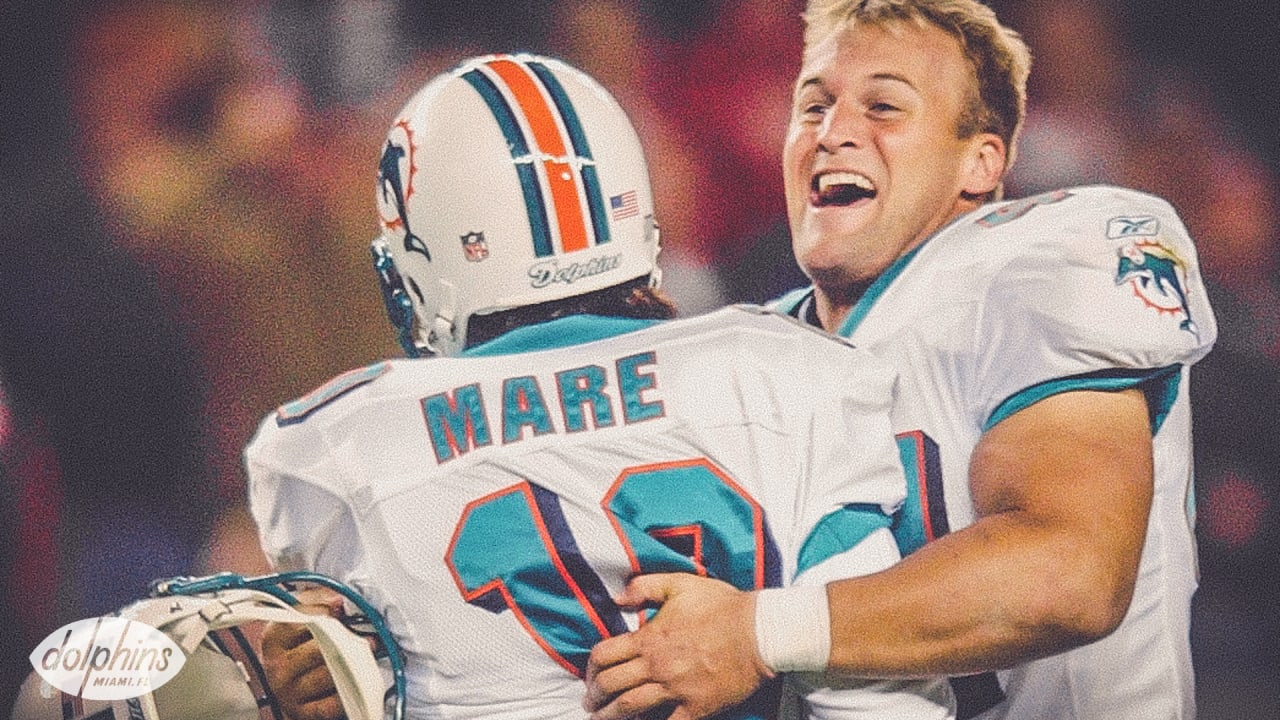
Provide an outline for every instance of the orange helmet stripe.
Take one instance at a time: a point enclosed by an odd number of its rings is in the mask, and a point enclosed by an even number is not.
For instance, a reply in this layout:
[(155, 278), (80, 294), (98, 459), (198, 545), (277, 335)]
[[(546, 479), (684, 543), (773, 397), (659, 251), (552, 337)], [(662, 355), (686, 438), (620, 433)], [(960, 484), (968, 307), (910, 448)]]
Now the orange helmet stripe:
[(564, 134), (556, 119), (556, 115), (527, 68), (515, 61), (507, 58), (492, 59), (487, 64), (506, 85), (533, 134), (535, 155), (542, 155), (541, 162), (550, 194), (563, 251), (570, 252), (588, 248), (589, 238), (581, 203), (583, 193), (578, 174), (569, 160), (570, 155)]

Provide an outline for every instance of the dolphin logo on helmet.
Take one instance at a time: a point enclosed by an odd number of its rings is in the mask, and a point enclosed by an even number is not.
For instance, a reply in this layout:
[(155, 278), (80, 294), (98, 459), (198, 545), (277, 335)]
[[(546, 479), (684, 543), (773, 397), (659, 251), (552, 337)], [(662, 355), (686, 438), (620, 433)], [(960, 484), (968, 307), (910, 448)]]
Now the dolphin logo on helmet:
[[(401, 176), (400, 167), (401, 161), (409, 154), (404, 148), (388, 140), (383, 151), (379, 165), (378, 180), (384, 202), (394, 201), (397, 217), (404, 229), (404, 249), (410, 252), (421, 252), (429, 261), (431, 257), (428, 247), (411, 231), (406, 205), (406, 188)], [(388, 192), (392, 197), (389, 201)]]

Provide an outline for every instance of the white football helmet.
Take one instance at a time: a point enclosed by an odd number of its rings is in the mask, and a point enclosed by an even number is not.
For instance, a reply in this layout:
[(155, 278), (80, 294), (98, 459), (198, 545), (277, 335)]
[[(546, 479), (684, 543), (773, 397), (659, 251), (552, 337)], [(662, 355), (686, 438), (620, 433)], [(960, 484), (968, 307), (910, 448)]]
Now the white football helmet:
[[(153, 597), (126, 606), (116, 616), (141, 622), (163, 633), (180, 649), (184, 659), (176, 674), (149, 692), (118, 699), (98, 699), (72, 694), (56, 687), (35, 671), (22, 684), (11, 716), (12, 720), (286, 720), (263, 674), (253, 633), (246, 626), (268, 622), (303, 623), (317, 640), (349, 720), (403, 720), (405, 703), (405, 679), (399, 647), (378, 613), (350, 587), (315, 573), (287, 573), (250, 578), (225, 573), (204, 578), (176, 578), (156, 583)], [(358, 620), (388, 648), (389, 681), (366, 640), (335, 618), (301, 613), (291, 607), (295, 601), (289, 588), (294, 582), (307, 582), (335, 589), (356, 607)]]
[(465, 347), (470, 317), (584, 294), (647, 276), (656, 287), (659, 243), (647, 166), (637, 134), (618, 102), (587, 74), (553, 58), (522, 54), (476, 57), (435, 78), (413, 96), (393, 122), (382, 149), (377, 179), (377, 204), (383, 233), (371, 247), (390, 317), (406, 353), (455, 355)]

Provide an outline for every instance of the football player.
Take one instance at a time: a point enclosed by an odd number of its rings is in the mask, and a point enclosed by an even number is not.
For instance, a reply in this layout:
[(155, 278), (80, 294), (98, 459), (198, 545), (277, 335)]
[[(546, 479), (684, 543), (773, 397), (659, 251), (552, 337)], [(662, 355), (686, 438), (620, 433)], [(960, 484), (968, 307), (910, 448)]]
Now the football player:
[[(658, 233), (645, 161), (632, 124), (608, 93), (585, 74), (556, 60), (528, 55), (496, 55), (472, 59), (425, 85), (399, 114), (381, 148), (376, 195), (383, 229), (372, 250), (390, 317), (409, 358), (389, 360), (351, 371), (267, 417), (246, 450), (251, 505), (266, 553), (280, 569), (316, 571), (350, 584), (382, 611), (404, 651), (409, 716), (524, 720), (583, 716), (587, 654), (598, 641), (638, 628), (644, 613), (621, 611), (611, 599), (637, 573), (688, 572), (773, 598), (776, 589), (794, 584), (801, 604), (820, 606), (828, 579), (879, 571), (899, 558), (888, 524), (906, 491), (892, 420), (895, 374), (870, 356), (825, 333), (761, 308), (737, 307), (666, 323), (673, 310), (658, 293)], [(803, 696), (813, 717), (950, 718), (954, 701), (945, 680), (847, 681), (815, 675), (794, 678), (787, 697)], [(276, 693), (295, 720), (337, 716), (331, 685), (300, 631), (272, 628), (263, 643)], [(774, 683), (735, 699), (737, 717), (775, 717), (781, 689)], [(810, 664), (767, 610), (758, 619), (779, 639), (769, 659), (776, 670)]]
[[(909, 481), (912, 493), (895, 526), (905, 560), (881, 574), (829, 584), (830, 629), (798, 613), (791, 619), (796, 639), (831, 651), (811, 667), (870, 677), (909, 677), (930, 673), (968, 675), (957, 687), (961, 717), (1077, 720), (1195, 716), (1188, 618), (1196, 579), (1188, 371), (1211, 347), (1217, 334), (1191, 240), (1173, 208), (1159, 198), (1117, 187), (1077, 187), (1018, 201), (997, 201), (1023, 118), (1029, 54), (1021, 39), (974, 0), (811, 0), (783, 163), (793, 250), (813, 284), (782, 299), (782, 310), (839, 334), (889, 360), (901, 374), (900, 400), (916, 443)], [(755, 605), (748, 594), (675, 576), (639, 578), (622, 601), (668, 600), (668, 606), (639, 633), (605, 642), (594, 652), (591, 702), (601, 720), (628, 715), (660, 702), (678, 705), (677, 718), (705, 715), (768, 676), (755, 665), (757, 639), (724, 628), (747, 627)]]

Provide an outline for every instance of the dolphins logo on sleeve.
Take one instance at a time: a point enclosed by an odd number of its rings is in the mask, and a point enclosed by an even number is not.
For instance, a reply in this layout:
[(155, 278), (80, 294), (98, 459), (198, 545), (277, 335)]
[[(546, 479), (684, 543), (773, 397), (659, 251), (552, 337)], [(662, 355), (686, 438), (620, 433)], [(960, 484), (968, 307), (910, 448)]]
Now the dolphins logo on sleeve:
[(1180, 329), (1191, 332), (1198, 337), (1198, 329), (1191, 316), (1186, 287), (1186, 264), (1177, 254), (1157, 241), (1145, 239), (1128, 244), (1120, 249), (1116, 280), (1117, 285), (1130, 284), (1135, 296), (1147, 306), (1156, 310), (1162, 315), (1182, 315)]

